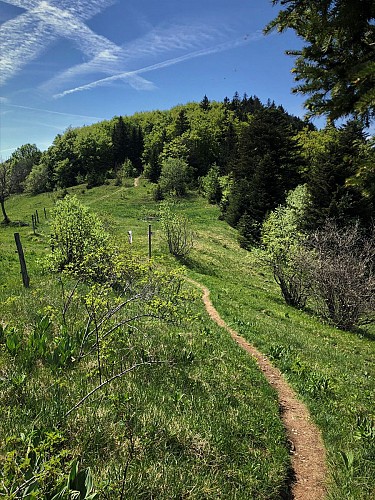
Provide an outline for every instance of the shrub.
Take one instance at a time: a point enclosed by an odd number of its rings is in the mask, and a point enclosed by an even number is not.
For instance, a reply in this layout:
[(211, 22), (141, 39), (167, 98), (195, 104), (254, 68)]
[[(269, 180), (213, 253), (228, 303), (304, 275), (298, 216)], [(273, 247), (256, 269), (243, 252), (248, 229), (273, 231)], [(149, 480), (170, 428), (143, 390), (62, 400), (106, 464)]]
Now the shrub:
[(328, 221), (324, 227), (314, 232), (308, 240), (308, 246), (312, 253), (313, 258), (308, 259), (304, 262), (305, 270), (311, 285), (311, 290), (318, 313), (339, 328), (346, 330), (350, 330), (362, 324), (375, 321), (375, 229), (368, 236), (362, 231), (358, 223), (342, 228), (338, 227), (334, 221)]
[(60, 272), (67, 270), (86, 279), (88, 278), (100, 281), (110, 265), (114, 251), (110, 241), (109, 234), (105, 231), (101, 222), (96, 215), (90, 213), (88, 209), (74, 196), (68, 196), (57, 202), (53, 213), (51, 225), (51, 243), (52, 251), (48, 259), (50, 269)]
[(166, 158), (162, 163), (161, 173), (159, 183), (161, 190), (166, 194), (174, 195), (178, 197), (182, 197), (186, 194), (188, 183), (190, 182), (191, 176), (190, 168), (185, 160), (178, 158)]
[(193, 233), (190, 228), (190, 224), (188, 220), (185, 216), (179, 214), (173, 213), (171, 203), (165, 201), (161, 203), (159, 212), (160, 214), (160, 220), (164, 236), (168, 246), (169, 252), (176, 257), (186, 257), (189, 253), (193, 246)]

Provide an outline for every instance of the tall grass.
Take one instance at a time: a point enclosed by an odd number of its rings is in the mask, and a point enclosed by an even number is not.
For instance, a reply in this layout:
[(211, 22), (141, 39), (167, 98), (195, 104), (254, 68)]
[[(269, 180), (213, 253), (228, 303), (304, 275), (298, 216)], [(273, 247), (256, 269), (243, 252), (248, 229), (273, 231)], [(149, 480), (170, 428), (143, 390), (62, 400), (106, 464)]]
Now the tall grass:
[[(21, 482), (24, 474), (43, 475), (44, 487), (55, 485), (67, 474), (74, 459), (79, 458), (83, 468), (90, 465), (100, 498), (218, 498), (241, 498), (278, 499), (287, 495), (290, 462), (276, 396), (250, 358), (228, 338), (227, 334), (209, 320), (204, 310), (199, 294), (192, 291), (191, 299), (182, 306), (180, 323), (172, 324), (149, 319), (118, 331), (110, 344), (103, 346), (103, 377), (109, 379), (119, 370), (139, 366), (96, 392), (70, 413), (77, 403), (100, 383), (95, 353), (78, 362), (73, 360), (59, 366), (48, 357), (49, 348), (61, 334), (61, 289), (51, 277), (43, 274), (38, 260), (48, 249), (48, 221), (42, 221), (35, 236), (29, 227), (20, 227), (20, 232), (29, 269), (31, 286), (28, 290), (21, 287), (17, 261), (10, 260), (13, 250), (11, 227), (1, 232), (3, 255), (9, 258), (7, 269), (1, 265), (4, 286), (2, 290), (1, 319), (3, 325), (8, 324), (0, 340), (0, 406), (3, 417), (0, 422), (2, 470), (8, 474), (3, 480), (9, 489), (9, 475)], [(132, 229), (134, 238), (132, 252), (138, 252), (147, 259), (147, 231), (149, 220), (153, 223), (153, 255), (157, 266), (171, 267), (177, 264), (165, 251), (160, 237), (155, 204), (150, 202), (147, 187), (119, 189), (112, 186), (83, 192), (81, 187), (74, 190), (91, 208), (107, 218), (118, 241), (128, 252), (127, 230)], [(11, 217), (26, 215), (38, 199), (25, 196), (10, 201), (8, 210)], [(85, 310), (70, 308), (69, 326), (71, 334), (81, 331)], [(24, 348), (9, 348), (11, 334)], [(46, 196), (42, 203), (50, 201), (49, 210), (54, 201)], [(47, 490), (41, 490), (40, 496), (48, 498)], [(38, 453), (39, 466), (32, 459)], [(46, 445), (47, 438), (56, 442)], [(34, 351), (26, 346), (38, 346)]]
[[(119, 343), (129, 365), (148, 354), (169, 362), (149, 367), (143, 366), (99, 392), (64, 421), (63, 414), (95, 384), (95, 362), (89, 359), (78, 367), (55, 371), (40, 363), (28, 371), (1, 346), (1, 403), (5, 416), (0, 422), (0, 433), (5, 436), (29, 432), (36, 428), (50, 428), (62, 421), (65, 445), (70, 457), (81, 456), (84, 465), (92, 465), (102, 498), (115, 498), (122, 490), (130, 498), (281, 498), (285, 496), (290, 463), (275, 396), (254, 364), (206, 315), (197, 294), (188, 315), (180, 326), (146, 322), (136, 333), (124, 331)], [(190, 219), (196, 236), (193, 249), (188, 258), (178, 261), (169, 255), (162, 240), (157, 205), (152, 199), (149, 187), (144, 181), (139, 188), (109, 186), (87, 190), (81, 187), (70, 189), (86, 204), (106, 219), (119, 243), (128, 250), (127, 230), (133, 230), (133, 251), (148, 258), (147, 228), (152, 223), (152, 256), (157, 265), (169, 268), (183, 265), (187, 274), (210, 288), (212, 300), (222, 316), (231, 326), (268, 356), (282, 371), (309, 408), (313, 419), (321, 429), (328, 454), (330, 476), (328, 498), (369, 499), (375, 497), (375, 478), (374, 381), (375, 331), (344, 332), (323, 324), (311, 315), (286, 306), (258, 251), (247, 252), (239, 248), (234, 230), (219, 220), (218, 210), (193, 194), (178, 205), (178, 210)], [(0, 230), (1, 321), (16, 323), (26, 336), (44, 308), (58, 299), (53, 287), (43, 281), (38, 261), (48, 246), (48, 221), (42, 221), (35, 236), (30, 227), (19, 227), (30, 272), (31, 289), (23, 290), (11, 228)], [(52, 208), (54, 198), (44, 195), (34, 198), (23, 196), (8, 200), (10, 218), (23, 219), (36, 206)]]

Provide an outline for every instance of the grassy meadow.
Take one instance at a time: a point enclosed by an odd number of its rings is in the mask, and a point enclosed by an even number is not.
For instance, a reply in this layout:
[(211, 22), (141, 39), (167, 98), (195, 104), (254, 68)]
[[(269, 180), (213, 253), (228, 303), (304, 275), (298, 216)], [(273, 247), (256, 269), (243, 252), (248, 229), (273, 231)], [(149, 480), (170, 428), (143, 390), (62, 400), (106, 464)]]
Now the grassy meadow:
[[(6, 204), (10, 220), (31, 222), (31, 215), (37, 208), (40, 220), (35, 234), (30, 226), (0, 227), (0, 321), (3, 326), (0, 341), (0, 427), (0, 469), (0, 492), (8, 498), (22, 483), (39, 474), (45, 485), (56, 485), (70, 473), (72, 460), (79, 459), (81, 470), (91, 467), (95, 490), (100, 498), (283, 499), (289, 495), (290, 457), (276, 396), (252, 360), (205, 313), (199, 293), (186, 283), (188, 298), (181, 304), (180, 321), (172, 323), (150, 318), (120, 330), (106, 346), (104, 373), (107, 380), (112, 377), (121, 364), (122, 370), (140, 365), (96, 392), (77, 408), (67, 414), (85, 395), (99, 384), (95, 353), (61, 368), (32, 356), (26, 363), (21, 349), (9, 348), (6, 340), (12, 331), (15, 344), (24, 345), (35, 333), (56, 335), (64, 306), (58, 281), (43, 273), (40, 259), (49, 251), (49, 216), (58, 195), (46, 194), (35, 197), (24, 195), (12, 197)], [(152, 255), (155, 266), (165, 269), (183, 268), (184, 273), (210, 288), (212, 301), (224, 320), (270, 358), (281, 370), (309, 409), (313, 419), (321, 430), (328, 454), (329, 472), (328, 499), (369, 499), (375, 497), (374, 361), (375, 331), (368, 329), (349, 334), (325, 325), (310, 315), (285, 305), (259, 251), (247, 252), (238, 247), (235, 231), (219, 218), (219, 210), (193, 193), (175, 208), (189, 217), (195, 233), (195, 245), (187, 260), (178, 261), (169, 255), (161, 234), (157, 204), (151, 199), (149, 183), (141, 180), (139, 187), (110, 185), (87, 190), (82, 185), (68, 190), (106, 221), (118, 244), (130, 252), (127, 231), (133, 231), (132, 252), (146, 260), (148, 253), (147, 229), (152, 224)], [(30, 289), (23, 289), (13, 235), (16, 231), (20, 233), (30, 277)], [(80, 330), (84, 310), (70, 308), (69, 324), (73, 330)], [(39, 490), (39, 498), (51, 498)]]

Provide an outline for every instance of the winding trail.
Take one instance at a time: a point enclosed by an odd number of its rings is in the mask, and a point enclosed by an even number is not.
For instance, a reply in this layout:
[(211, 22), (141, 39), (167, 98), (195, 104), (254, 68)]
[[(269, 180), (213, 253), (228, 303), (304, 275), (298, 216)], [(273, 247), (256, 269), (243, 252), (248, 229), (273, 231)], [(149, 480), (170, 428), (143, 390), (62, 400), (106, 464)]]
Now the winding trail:
[(189, 282), (202, 290), (204, 303), (207, 311), (212, 320), (227, 330), (235, 341), (247, 352), (256, 359), (257, 364), (270, 384), (277, 392), (283, 422), (290, 445), (292, 466), (295, 480), (291, 486), (292, 498), (296, 500), (323, 500), (326, 493), (325, 485), (327, 472), (325, 450), (320, 432), (316, 426), (311, 421), (309, 413), (306, 407), (297, 397), (295, 393), (283, 377), (279, 369), (273, 366), (264, 355), (226, 324), (214, 307), (209, 297), (210, 293), (208, 288), (188, 277)]

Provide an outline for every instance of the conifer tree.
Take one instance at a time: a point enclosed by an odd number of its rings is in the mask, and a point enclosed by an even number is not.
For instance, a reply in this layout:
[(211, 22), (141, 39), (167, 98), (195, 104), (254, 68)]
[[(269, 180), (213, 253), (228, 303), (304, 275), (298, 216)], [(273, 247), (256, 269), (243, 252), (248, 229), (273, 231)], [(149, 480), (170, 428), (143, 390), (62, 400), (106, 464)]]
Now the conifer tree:
[(294, 90), (310, 97), (304, 102), (309, 115), (326, 115), (331, 120), (354, 115), (368, 124), (375, 116), (375, 2), (371, 0), (273, 0), (274, 4), (281, 4), (284, 8), (264, 31), (269, 32), (276, 28), (281, 32), (289, 28), (294, 29), (297, 35), (305, 40), (306, 44), (301, 50), (291, 50), (286, 53), (296, 56), (294, 72), (297, 85)]

